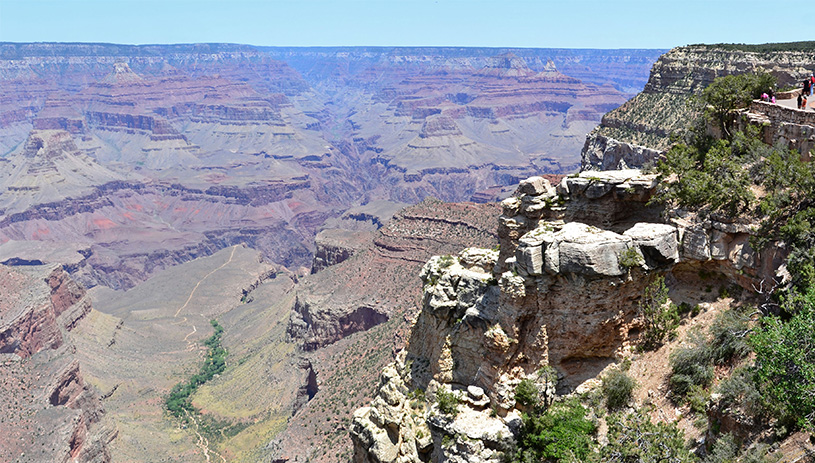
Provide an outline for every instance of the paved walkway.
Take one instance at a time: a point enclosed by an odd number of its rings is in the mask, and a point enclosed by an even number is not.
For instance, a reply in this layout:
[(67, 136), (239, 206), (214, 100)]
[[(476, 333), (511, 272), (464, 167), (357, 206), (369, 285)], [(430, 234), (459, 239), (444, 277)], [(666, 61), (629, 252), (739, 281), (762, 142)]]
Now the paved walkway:
[[(783, 100), (779, 99), (776, 100), (777, 104), (794, 109), (797, 109), (797, 94), (795, 98)], [(807, 95), (807, 106), (806, 111), (815, 111), (815, 95)]]

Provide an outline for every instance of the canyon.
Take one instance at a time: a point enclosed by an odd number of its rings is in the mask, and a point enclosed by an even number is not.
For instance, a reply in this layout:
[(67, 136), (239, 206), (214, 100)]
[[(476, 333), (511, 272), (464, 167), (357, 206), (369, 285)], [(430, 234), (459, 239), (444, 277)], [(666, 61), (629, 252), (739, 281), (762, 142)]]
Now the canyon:
[[(4, 261), (69, 262), (69, 272), (86, 287), (132, 288), (158, 270), (243, 242), (263, 252), (266, 259), (298, 272), (310, 267), (315, 235), (327, 220), (340, 217), (345, 210), (375, 202), (414, 203), (431, 196), (447, 201), (494, 200), (522, 178), (541, 173), (561, 174), (577, 169), (582, 140), (606, 112), (621, 104), (644, 84), (646, 72), (660, 51), (445, 49), (291, 49), (212, 44), (137, 46), (102, 44), (4, 44), (0, 44), (0, 76), (4, 89), (0, 114), (0, 161), (4, 166), (0, 180), (0, 255)], [(556, 66), (562, 66), (577, 77), (562, 73)]]
[[(608, 50), (436, 48), (290, 48), (224, 45), (0, 44), (0, 302), (0, 369), (10, 393), (2, 399), (0, 458), (9, 461), (132, 461), (339, 462), (502, 461), (513, 448), (525, 409), (514, 400), (518, 383), (531, 381), (549, 402), (560, 396), (595, 391), (603, 375), (626, 358), (645, 384), (636, 394), (657, 421), (668, 415), (697, 442), (705, 442), (685, 409), (671, 402), (662, 388), (669, 356), (683, 341), (671, 341), (654, 353), (637, 352), (644, 327), (639, 305), (647, 285), (665, 275), (673, 302), (699, 308), (701, 315), (683, 320), (682, 334), (704, 326), (735, 297), (710, 295), (713, 283), (752, 297), (757, 287), (774, 278), (785, 256), (783, 249), (753, 250), (750, 222), (700, 217), (650, 202), (660, 181), (647, 171), (699, 111), (687, 103), (717, 76), (768, 70), (784, 85), (797, 82), (815, 66), (810, 53), (696, 45), (668, 50)], [(806, 151), (815, 145), (812, 117), (756, 101), (741, 113), (743, 124), (761, 125), (763, 140)], [(195, 376), (207, 356), (214, 320), (221, 326), (226, 369), (196, 387), (186, 420), (170, 417), (164, 402), (171, 389)], [(435, 402), (447, 393), (455, 397), (460, 412), (451, 418)], [(804, 439), (784, 442), (782, 454), (810, 451)], [(736, 429), (735, 417), (713, 406), (710, 415)]]
[[(703, 438), (659, 386), (675, 340), (652, 354), (637, 351), (645, 325), (638, 308), (645, 288), (658, 276), (665, 276), (673, 302), (699, 307), (702, 314), (685, 320), (682, 333), (709, 323), (727, 299), (710, 295), (713, 282), (746, 293), (777, 276), (784, 250), (754, 251), (751, 223), (717, 217), (705, 219), (651, 202), (660, 180), (648, 171), (694, 114), (686, 103), (717, 76), (768, 69), (783, 83), (794, 82), (815, 65), (810, 53), (772, 53), (697, 45), (665, 50), (589, 50), (440, 48), (290, 48), (224, 45), (0, 44), (0, 288), (0, 368), (11, 387), (0, 416), (2, 459), (12, 461), (133, 461), (338, 462), (503, 461), (524, 419), (514, 391), (523, 380), (535, 384), (546, 400), (597, 389), (601, 377), (625, 358), (646, 382), (636, 401), (653, 403), (653, 419), (672, 414), (692, 439)], [(764, 139), (805, 150), (815, 145), (811, 118), (755, 102), (743, 112), (745, 123), (764, 124)], [(185, 420), (170, 416), (164, 402), (170, 390), (196, 376), (208, 353), (214, 320), (221, 326), (226, 369), (196, 387)], [(456, 397), (459, 415), (446, 416), (435, 402), (446, 393)]]
[[(497, 247), (462, 249), (458, 254), (432, 257), (422, 269), (423, 305), (404, 349), (382, 370), (375, 398), (355, 412), (350, 431), (354, 444), (354, 462), (486, 462), (517, 461), (521, 438), (528, 429), (532, 408), (520, 399), (521, 385), (532, 384), (540, 407), (575, 399), (600, 427), (594, 431), (602, 461), (619, 461), (619, 454), (605, 455), (602, 447), (613, 443), (604, 425), (623, 418), (601, 409), (608, 376), (630, 369), (640, 391), (622, 414), (640, 408), (649, 419), (676, 426), (689, 440), (684, 449), (716, 460), (717, 440), (732, 432), (745, 447), (762, 439), (776, 443), (765, 454), (777, 461), (798, 461), (814, 453), (806, 431), (768, 437), (775, 424), (747, 419), (739, 403), (725, 403), (718, 392), (707, 397), (699, 415), (673, 393), (672, 369), (677, 356), (726, 309), (744, 304), (761, 306), (768, 293), (767, 285), (784, 285), (786, 244), (778, 242), (756, 249), (757, 219), (699, 213), (653, 200), (661, 180), (648, 170), (664, 155), (672, 133), (680, 135), (701, 112), (692, 113), (686, 104), (717, 76), (769, 70), (785, 84), (802, 80), (813, 66), (811, 52), (744, 51), (737, 46), (680, 46), (659, 58), (644, 91), (604, 117), (602, 124), (586, 138), (580, 172), (553, 183), (536, 176), (521, 181), (513, 196), (502, 201)], [(807, 161), (811, 155), (813, 127), (807, 113), (756, 101), (739, 111), (737, 127), (758, 126), (763, 142), (798, 150)], [(653, 280), (665, 277), (667, 299), (678, 306), (697, 307), (703, 314), (692, 314), (682, 321), (684, 340), (668, 340), (653, 353), (641, 347), (647, 320), (642, 308)], [(715, 373), (724, 382), (733, 371), (733, 364)], [(719, 295), (709, 295), (712, 281), (721, 285)], [(641, 434), (637, 453), (647, 447)], [(631, 461), (645, 461), (636, 453)]]
[[(353, 451), (347, 435), (352, 411), (374, 397), (376, 374), (401, 350), (422, 302), (418, 271), (430, 257), (496, 241), (496, 200), (510, 195), (520, 179), (541, 174), (555, 181), (578, 167), (582, 140), (606, 113), (640, 90), (659, 50), (596, 50), (425, 48), (298, 49), (214, 44), (129, 46), (109, 44), (0, 43), (0, 268), (9, 277), (4, 282), (3, 369), (20, 384), (2, 413), (9, 461), (285, 461), (303, 457), (334, 462)], [(197, 412), (186, 425), (168, 417), (162, 402), (172, 387), (194, 374), (211, 331), (210, 319), (223, 325), (228, 369), (200, 387), (191, 401)], [(53, 310), (26, 292), (58, 280), (71, 291), (57, 290)], [(43, 426), (52, 419), (61, 424), (52, 433)]]

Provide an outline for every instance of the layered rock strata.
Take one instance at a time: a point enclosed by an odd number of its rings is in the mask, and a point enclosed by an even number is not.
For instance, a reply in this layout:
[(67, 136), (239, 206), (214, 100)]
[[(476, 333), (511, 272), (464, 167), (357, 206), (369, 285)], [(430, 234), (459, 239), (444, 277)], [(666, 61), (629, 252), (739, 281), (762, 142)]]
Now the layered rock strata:
[[(550, 401), (555, 390), (565, 394), (596, 375), (636, 344), (644, 324), (637, 304), (646, 286), (657, 276), (681, 268), (714, 268), (747, 288), (763, 277), (773, 256), (756, 254), (749, 246), (750, 225), (682, 217), (662, 218), (659, 208), (648, 204), (656, 186), (656, 176), (627, 171), (587, 172), (564, 178), (556, 188), (538, 176), (521, 182), (516, 195), (502, 202), (503, 212), (499, 220), (499, 250), (467, 249), (455, 256), (434, 257), (422, 268), (423, 308), (412, 330), (406, 352), (382, 373), (379, 393), (369, 407), (356, 411), (351, 431), (356, 462), (501, 461), (519, 427), (521, 406), (516, 403), (513, 391), (522, 378), (534, 381)], [(459, 411), (455, 416), (439, 410), (439, 395), (455, 394)]]
[(12, 462), (46, 461), (53, 462), (87, 462), (100, 463), (110, 461), (108, 445), (117, 432), (100, 424), (104, 410), (95, 391), (85, 384), (74, 349), (67, 337), (67, 331), (72, 330), (91, 309), (89, 299), (82, 288), (70, 279), (61, 268), (53, 266), (20, 267), (0, 266), (0, 283), (4, 289), (0, 297), (0, 383), (5, 391), (0, 399), (0, 460)]

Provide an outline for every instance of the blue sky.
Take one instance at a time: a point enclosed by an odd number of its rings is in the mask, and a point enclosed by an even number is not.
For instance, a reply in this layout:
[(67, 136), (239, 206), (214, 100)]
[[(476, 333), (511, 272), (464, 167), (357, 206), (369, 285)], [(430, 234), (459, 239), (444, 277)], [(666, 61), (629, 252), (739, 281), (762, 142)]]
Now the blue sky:
[(503, 47), (626, 48), (667, 48), (694, 43), (736, 42), (755, 43), (815, 40), (815, 16), (800, 14), (802, 6), (812, 13), (812, 1), (744, 0), (584, 0), (580, 1), (520, 0), (218, 0), (0, 0), (0, 41), (112, 42), (125, 44), (219, 42), (287, 46), (478, 46)]

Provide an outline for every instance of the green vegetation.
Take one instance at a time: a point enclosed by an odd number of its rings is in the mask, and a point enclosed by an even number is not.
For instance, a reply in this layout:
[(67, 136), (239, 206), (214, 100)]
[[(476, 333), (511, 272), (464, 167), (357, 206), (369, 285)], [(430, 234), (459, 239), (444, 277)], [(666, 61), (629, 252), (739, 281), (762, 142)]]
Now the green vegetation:
[(703, 461), (706, 463), (733, 463), (738, 461), (744, 463), (769, 463), (775, 460), (768, 457), (769, 446), (760, 444), (748, 449), (744, 452), (740, 452), (739, 444), (733, 435), (726, 434), (719, 437), (714, 443), (709, 453)]
[(180, 383), (173, 387), (169, 394), (165, 399), (165, 406), (172, 415), (186, 423), (189, 419), (189, 415), (194, 414), (196, 411), (191, 402), (191, 397), (200, 386), (225, 370), (225, 362), (227, 351), (221, 345), (221, 339), (224, 330), (216, 320), (209, 321), (214, 329), (214, 334), (203, 342), (209, 348), (205, 360), (198, 373), (194, 375), (186, 382)]
[(750, 188), (753, 183), (749, 168), (769, 149), (757, 137), (756, 132), (752, 131), (748, 134), (737, 132), (732, 141), (724, 140), (712, 141), (703, 137), (692, 145), (678, 144), (669, 150), (664, 160), (659, 162), (657, 170), (664, 179), (674, 175), (675, 181), (661, 184), (654, 200), (674, 206), (694, 209), (703, 214), (722, 213), (732, 216), (751, 211), (755, 204), (755, 197)]
[(639, 266), (643, 264), (643, 258), (640, 253), (636, 247), (630, 247), (622, 251), (618, 257), (618, 261), (619, 265), (623, 268), (628, 269)]
[(711, 361), (710, 346), (702, 334), (694, 330), (687, 341), (688, 347), (679, 348), (672, 353), (669, 360), (671, 371), (669, 382), (672, 391), (675, 397), (684, 398), (691, 390), (695, 386), (706, 388), (712, 383), (714, 375), (713, 365)]
[(453, 256), (449, 255), (445, 255), (440, 257), (439, 262), (439, 266), (442, 268), (447, 268), (453, 265), (454, 264), (456, 259)]
[(515, 400), (520, 404), (527, 407), (532, 407), (538, 405), (540, 394), (536, 385), (531, 379), (524, 379), (516, 386), (515, 393)]
[(601, 388), (603, 395), (606, 399), (606, 405), (609, 410), (615, 410), (623, 407), (629, 403), (631, 399), (633, 390), (636, 385), (635, 381), (624, 371), (619, 369), (614, 369), (602, 378), (602, 383)]
[(669, 381), (672, 392), (676, 398), (687, 398), (692, 408), (699, 412), (703, 412), (706, 399), (700, 403), (700, 398), (708, 396), (705, 391), (712, 383), (714, 375), (714, 365), (732, 364), (746, 357), (751, 352), (746, 337), (748, 333), (748, 317), (739, 309), (730, 309), (719, 314), (710, 327), (706, 336), (698, 331), (691, 331), (686, 342), (687, 346), (675, 350), (670, 357), (671, 375)]
[(702, 100), (706, 106), (705, 116), (715, 125), (727, 139), (731, 138), (730, 130), (737, 116), (735, 110), (749, 106), (751, 100), (759, 98), (761, 94), (773, 88), (776, 83), (776, 78), (768, 73), (755, 74), (747, 73), (735, 75), (729, 75), (717, 78), (707, 87), (702, 91)]
[(447, 415), (456, 416), (458, 412), (459, 397), (453, 392), (448, 391), (442, 388), (441, 388), (436, 391), (436, 399), (438, 406), (440, 412)]
[(748, 327), (749, 317), (742, 310), (731, 309), (718, 314), (716, 318), (709, 328), (710, 342), (710, 354), (712, 362), (717, 365), (723, 365), (746, 357), (750, 351), (750, 347), (747, 341)]
[(621, 462), (642, 463), (683, 463), (696, 461), (694, 457), (685, 446), (684, 433), (673, 423), (666, 423), (662, 422), (652, 423), (649, 417), (641, 409), (633, 413), (625, 415), (618, 414), (609, 418), (608, 445), (600, 449), (599, 461), (603, 463)]
[[(746, 315), (737, 311), (724, 312), (711, 327), (707, 337), (699, 335), (691, 341), (690, 346), (676, 351), (671, 358), (672, 373), (670, 382), (674, 395), (696, 401), (712, 381), (712, 369), (714, 364), (729, 364), (737, 366), (732, 375), (719, 385), (722, 400), (759, 419), (769, 415), (775, 417), (782, 427), (815, 430), (815, 283), (815, 163), (804, 162), (800, 154), (783, 146), (768, 146), (762, 142), (756, 129), (731, 134), (735, 108), (741, 107), (775, 82), (767, 74), (720, 77), (703, 92), (702, 99), (706, 106), (708, 120), (720, 127), (724, 140), (715, 140), (698, 130), (690, 134), (686, 144), (679, 144), (672, 148), (657, 168), (663, 178), (672, 178), (671, 183), (664, 183), (655, 199), (671, 205), (691, 209), (705, 215), (746, 216), (760, 221), (760, 227), (751, 242), (752, 248), (760, 250), (772, 243), (781, 243), (789, 251), (786, 266), (792, 278), (789, 286), (775, 292), (763, 307), (763, 314), (772, 306), (781, 316), (765, 316), (758, 325), (752, 328)], [(779, 50), (778, 44), (753, 46), (732, 45), (732, 49), (758, 51)], [(751, 350), (756, 351), (754, 364), (737, 365)], [(809, 43), (781, 44), (781, 48), (794, 49), (813, 46)], [(751, 191), (762, 191), (763, 195), (757, 199)], [(722, 295), (731, 293), (724, 287)]]
[(793, 278), (793, 285), (800, 289), (815, 285), (815, 271), (812, 266), (815, 261), (815, 199), (815, 163), (803, 161), (797, 152), (778, 148), (767, 153), (759, 171), (762, 185), (766, 192), (758, 207), (758, 214), (764, 218), (754, 244), (761, 249), (773, 241), (782, 241), (791, 249), (787, 260), (787, 266)]
[(523, 415), (523, 423), (518, 440), (518, 448), (515, 453), (513, 460), (518, 462), (537, 461), (568, 462), (575, 461), (586, 461), (591, 451), (592, 441), (592, 436), (596, 431), (596, 424), (587, 418), (587, 409), (581, 405), (577, 399), (554, 403), (545, 413), (541, 414), (534, 412)]
[(675, 331), (679, 324), (678, 308), (673, 304), (668, 304), (668, 290), (665, 284), (663, 276), (657, 276), (654, 281), (645, 288), (643, 296), (639, 303), (639, 312), (643, 319), (645, 327), (641, 346), (642, 350), (653, 350), (659, 348), (666, 340), (675, 337)]
[(730, 376), (723, 379), (718, 386), (717, 391), (720, 395), (720, 404), (725, 407), (736, 409), (745, 416), (747, 416), (760, 419), (768, 415), (762, 396), (758, 389), (757, 384), (754, 380), (754, 369), (750, 366), (740, 366)]
[(815, 288), (810, 287), (805, 294), (790, 293), (782, 300), (782, 306), (792, 317), (786, 322), (779, 317), (764, 317), (762, 324), (750, 338), (750, 344), (756, 353), (755, 368), (755, 380), (769, 410), (778, 418), (784, 422), (794, 424), (808, 430), (815, 430)]

